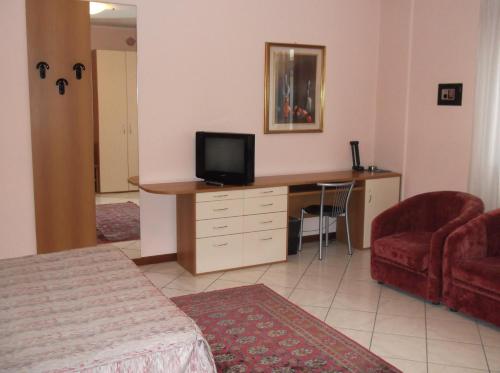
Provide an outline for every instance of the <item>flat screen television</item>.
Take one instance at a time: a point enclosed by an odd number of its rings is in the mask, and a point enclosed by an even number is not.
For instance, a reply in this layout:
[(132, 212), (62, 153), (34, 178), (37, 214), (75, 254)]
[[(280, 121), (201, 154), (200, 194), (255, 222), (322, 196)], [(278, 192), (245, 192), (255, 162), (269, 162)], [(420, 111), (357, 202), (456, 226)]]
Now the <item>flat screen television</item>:
[(252, 183), (254, 179), (255, 147), (255, 134), (203, 132), (196, 132), (196, 177), (200, 178), (209, 183), (220, 184), (246, 185)]

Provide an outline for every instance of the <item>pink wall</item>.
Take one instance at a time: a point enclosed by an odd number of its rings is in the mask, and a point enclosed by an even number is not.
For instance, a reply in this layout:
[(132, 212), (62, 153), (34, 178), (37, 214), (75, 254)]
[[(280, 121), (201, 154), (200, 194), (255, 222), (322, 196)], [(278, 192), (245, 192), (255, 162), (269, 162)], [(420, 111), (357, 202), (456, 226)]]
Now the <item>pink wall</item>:
[(10, 1), (2, 4), (2, 10), (0, 14), (0, 24), (2, 59), (0, 78), (3, 88), (0, 92), (0, 171), (2, 180), (0, 184), (0, 190), (2, 197), (0, 212), (0, 258), (28, 255), (36, 252), (36, 241), (34, 217), (34, 207), (29, 108), (29, 94), (28, 87), (25, 9), (24, 1)]
[[(376, 163), (394, 164), (394, 168), (403, 166), (404, 196), (409, 196), (428, 191), (446, 189), (466, 191), (468, 182), (473, 114), (476, 59), (476, 49), (478, 44), (479, 0), (430, 0), (406, 1), (382, 0), (381, 11), (381, 56), (379, 78), (375, 151)], [(437, 106), (437, 83), (448, 83), (462, 82), (464, 86), (462, 107)], [(394, 13), (394, 5), (401, 8), (402, 19), (398, 22)], [(384, 59), (389, 60), (387, 69), (383, 69)], [(411, 41), (404, 47), (404, 40), (409, 36)], [(410, 25), (409, 30), (405, 27), (404, 21)], [(384, 25), (385, 19), (391, 21)], [(406, 73), (410, 79), (404, 79)], [(393, 101), (393, 108), (388, 101)]]
[(137, 49), (137, 44), (130, 46), (125, 42), (130, 36), (137, 40), (136, 28), (128, 27), (116, 27), (97, 25), (91, 25), (91, 49), (119, 50), (134, 51)]

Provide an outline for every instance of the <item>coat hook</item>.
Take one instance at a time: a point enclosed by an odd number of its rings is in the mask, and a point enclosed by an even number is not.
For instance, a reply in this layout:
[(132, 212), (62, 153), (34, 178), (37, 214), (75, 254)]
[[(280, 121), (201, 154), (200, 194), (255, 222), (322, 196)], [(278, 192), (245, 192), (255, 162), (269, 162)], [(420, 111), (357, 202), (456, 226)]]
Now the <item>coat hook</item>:
[(40, 77), (41, 79), (45, 79), (46, 77), (46, 70), (49, 70), (50, 68), (48, 64), (44, 61), (37, 62), (36, 69), (39, 70)]
[(60, 96), (65, 94), (65, 86), (68, 86), (69, 84), (67, 80), (63, 78), (61, 78), (56, 81), (56, 85), (58, 86)]
[(74, 70), (76, 74), (76, 78), (77, 80), (81, 80), (82, 78), (82, 71), (85, 70), (85, 65), (81, 63), (76, 63), (75, 65), (74, 63), (73, 70)]

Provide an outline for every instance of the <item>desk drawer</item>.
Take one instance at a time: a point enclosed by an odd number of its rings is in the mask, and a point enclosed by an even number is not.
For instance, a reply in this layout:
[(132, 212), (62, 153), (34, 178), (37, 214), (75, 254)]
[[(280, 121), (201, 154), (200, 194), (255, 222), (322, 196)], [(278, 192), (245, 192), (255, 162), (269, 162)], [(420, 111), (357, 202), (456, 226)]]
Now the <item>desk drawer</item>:
[(209, 272), (233, 268), (242, 266), (242, 250), (243, 234), (237, 234), (235, 235), (231, 235), (197, 239), (196, 242), (196, 272), (199, 273)]
[(273, 213), (253, 215), (243, 216), (243, 232), (251, 232), (276, 229), (283, 228), (287, 227), (287, 212), (276, 212), (278, 213)]
[(233, 217), (217, 219), (200, 220), (196, 222), (196, 238), (210, 237), (215, 236), (228, 235), (233, 234), (242, 233), (243, 223), (243, 216), (236, 216), (238, 217)]
[(264, 263), (282, 261), (286, 260), (286, 228), (282, 229), (279, 229), (267, 231), (248, 233), (243, 233), (243, 266), (255, 265)]
[(218, 192), (196, 193), (196, 202), (204, 202), (224, 200), (238, 199), (243, 198), (244, 194), (244, 190), (224, 191), (222, 190)]
[(244, 201), (244, 215), (260, 214), (265, 213), (284, 211), (287, 211), (287, 205), (288, 195), (278, 195), (278, 196), (247, 198)]
[(196, 203), (196, 220), (210, 219), (214, 219), (226, 217), (231, 217), (238, 216), (242, 215), (243, 211), (243, 199), (232, 200), (211, 202), (202, 202)]
[(284, 195), (288, 194), (288, 187), (282, 187), (260, 188), (252, 189), (248, 189), (244, 190), (244, 198), (261, 197), (277, 195)]

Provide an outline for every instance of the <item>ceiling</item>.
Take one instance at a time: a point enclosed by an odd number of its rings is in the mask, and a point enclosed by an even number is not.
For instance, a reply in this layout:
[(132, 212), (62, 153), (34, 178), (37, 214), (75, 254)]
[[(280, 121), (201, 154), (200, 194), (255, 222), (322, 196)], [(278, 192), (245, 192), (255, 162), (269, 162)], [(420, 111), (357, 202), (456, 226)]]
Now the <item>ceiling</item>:
[[(109, 3), (98, 3), (101, 4), (105, 4), (108, 8), (98, 13), (90, 15), (91, 23), (93, 25), (118, 26), (119, 27), (136, 27), (136, 21), (137, 13), (136, 6), (130, 5), (125, 5)], [(90, 4), (92, 8), (92, 1)]]

